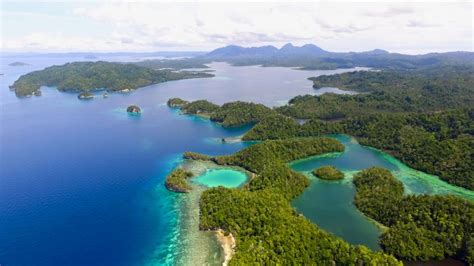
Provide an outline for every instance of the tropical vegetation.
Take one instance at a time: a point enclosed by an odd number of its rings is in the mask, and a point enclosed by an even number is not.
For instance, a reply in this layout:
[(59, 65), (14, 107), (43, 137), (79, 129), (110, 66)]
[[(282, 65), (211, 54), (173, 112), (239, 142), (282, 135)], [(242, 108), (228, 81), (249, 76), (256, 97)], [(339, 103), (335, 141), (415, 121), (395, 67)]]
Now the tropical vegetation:
[(470, 264), (474, 263), (472, 255), (474, 247), (472, 240), (474, 224), (474, 204), (466, 200), (452, 196), (410, 195), (404, 195), (404, 185), (399, 181), (386, 169), (373, 167), (365, 170), (355, 175), (353, 182), (356, 188), (355, 205), (364, 213), (371, 218), (381, 223), (389, 228), (380, 238), (381, 245), (385, 252), (404, 260), (410, 260), (425, 261), (433, 259), (439, 260), (448, 257), (456, 257), (464, 260)]
[(191, 173), (179, 168), (178, 168), (174, 170), (166, 177), (165, 185), (169, 191), (184, 193), (191, 191), (191, 186), (188, 184), (187, 179), (191, 177), (192, 177), (192, 173)]
[(14, 90), (17, 96), (27, 96), (32, 95), (40, 91), (41, 86), (46, 86), (55, 87), (61, 91), (66, 91), (85, 92), (100, 89), (106, 89), (109, 91), (128, 91), (154, 84), (169, 81), (189, 78), (212, 77), (213, 75), (207, 73), (197, 72), (178, 72), (167, 70), (156, 70), (131, 64), (115, 63), (99, 61), (100, 62), (77, 62), (64, 64), (64, 65), (48, 67), (42, 70), (31, 72), (20, 77), (10, 88)]
[[(363, 246), (354, 246), (322, 230), (301, 215), (297, 214), (290, 205), (290, 200), (300, 194), (309, 184), (308, 179), (303, 175), (292, 170), (286, 163), (294, 160), (330, 152), (340, 152), (344, 150), (344, 146), (336, 140), (331, 138), (293, 138), (284, 140), (268, 140), (251, 146), (232, 155), (218, 156), (201, 156), (197, 158), (211, 160), (222, 165), (229, 165), (243, 167), (255, 174), (251, 181), (241, 189), (214, 188), (203, 192), (200, 202), (200, 230), (207, 230), (221, 229), (235, 236), (237, 243), (236, 252), (229, 264), (234, 265), (278, 264), (283, 265), (349, 265), (353, 264), (390, 265), (402, 265), (399, 261), (388, 255), (378, 252), (374, 252)], [(187, 153), (186, 158), (196, 157), (195, 153)]]
[(322, 166), (312, 171), (313, 175), (321, 179), (328, 180), (340, 180), (344, 178), (344, 173), (339, 170), (335, 167), (334, 166), (326, 165), (327, 166)]

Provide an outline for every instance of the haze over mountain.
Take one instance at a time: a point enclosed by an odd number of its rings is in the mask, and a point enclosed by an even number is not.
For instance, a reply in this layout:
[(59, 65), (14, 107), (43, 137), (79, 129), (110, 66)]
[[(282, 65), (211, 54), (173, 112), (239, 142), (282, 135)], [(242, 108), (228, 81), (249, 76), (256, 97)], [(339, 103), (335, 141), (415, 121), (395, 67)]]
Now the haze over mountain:
[(216, 49), (204, 55), (195, 57), (198, 59), (204, 60), (225, 61), (237, 65), (251, 65), (258, 64), (266, 66), (276, 66), (299, 67), (310, 69), (323, 69), (346, 68), (358, 66), (395, 69), (412, 69), (422, 67), (426, 67), (441, 63), (449, 65), (451, 64), (462, 65), (474, 65), (474, 52), (458, 52), (432, 53), (421, 55), (407, 55), (396, 53), (391, 53), (382, 49), (375, 49), (363, 52), (333, 52), (325, 50), (314, 44), (307, 44), (300, 46), (295, 46), (289, 42), (279, 49), (273, 46), (245, 47), (234, 45), (230, 45)]
[(287, 43), (279, 49), (271, 45), (267, 46), (253, 47), (244, 47), (235, 45), (231, 45), (216, 49), (207, 54), (208, 57), (218, 57), (249, 56), (270, 56), (293, 55), (305, 55), (309, 54), (314, 55), (326, 55), (330, 53), (317, 46), (313, 44), (306, 44), (300, 47), (294, 45), (290, 43)]

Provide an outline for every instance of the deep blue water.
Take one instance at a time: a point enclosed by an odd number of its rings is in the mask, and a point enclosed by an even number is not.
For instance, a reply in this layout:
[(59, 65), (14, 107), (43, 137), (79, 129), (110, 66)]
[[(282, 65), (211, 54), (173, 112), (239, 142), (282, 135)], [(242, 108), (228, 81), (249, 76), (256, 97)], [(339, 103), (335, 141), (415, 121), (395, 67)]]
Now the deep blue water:
[[(1, 57), (0, 95), (0, 265), (58, 265), (71, 264), (94, 265), (112, 264), (117, 265), (133, 265), (151, 263), (168, 264), (173, 262), (174, 250), (180, 248), (174, 244), (173, 232), (177, 229), (177, 194), (170, 193), (163, 186), (164, 178), (179, 161), (182, 152), (189, 150), (211, 154), (228, 154), (243, 148), (245, 143), (224, 144), (213, 140), (242, 134), (248, 128), (226, 129), (199, 118), (179, 115), (177, 111), (167, 108), (165, 103), (168, 98), (176, 96), (191, 100), (206, 99), (220, 103), (239, 99), (274, 105), (282, 104), (293, 96), (315, 92), (306, 77), (339, 71), (300, 71), (284, 68), (232, 67), (225, 64), (213, 64), (217, 77), (210, 79), (183, 80), (150, 86), (128, 94), (112, 94), (106, 99), (99, 97), (91, 101), (79, 101), (75, 94), (58, 92), (52, 88), (43, 88), (43, 96), (19, 99), (7, 88), (22, 74), (56, 64), (78, 60), (78, 58), (32, 56), (19, 58)], [(124, 110), (130, 104), (138, 104), (143, 110), (141, 117), (130, 117)], [(7, 65), (15, 60), (32, 64), (27, 66), (13, 67)], [(132, 58), (99, 58), (111, 61), (136, 60)]]

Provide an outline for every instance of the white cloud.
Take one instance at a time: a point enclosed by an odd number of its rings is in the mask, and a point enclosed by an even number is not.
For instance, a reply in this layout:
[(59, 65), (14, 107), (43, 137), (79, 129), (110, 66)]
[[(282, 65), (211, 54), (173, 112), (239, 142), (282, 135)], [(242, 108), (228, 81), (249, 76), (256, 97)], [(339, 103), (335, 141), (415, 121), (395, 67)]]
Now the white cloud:
[[(452, 50), (472, 50), (472, 3), (442, 3), (420, 2), (416, 3), (342, 2), (251, 3), (169, 2), (110, 2), (89, 4), (82, 6), (76, 6), (69, 11), (74, 18), (103, 26), (100, 35), (95, 27), (90, 28), (90, 35), (86, 34), (75, 35), (66, 28), (54, 32), (46, 31), (26, 32), (20, 36), (5, 36), (2, 40), (3, 49), (44, 50), (83, 50), (106, 51), (128, 50), (137, 51), (175, 50), (206, 50), (229, 44), (246, 45), (250, 46), (272, 44), (278, 46), (290, 41), (296, 44), (314, 43), (328, 50), (341, 51), (353, 50), (357, 51), (378, 48), (401, 52), (422, 52)], [(16, 21), (7, 19), (3, 24), (14, 28)]]

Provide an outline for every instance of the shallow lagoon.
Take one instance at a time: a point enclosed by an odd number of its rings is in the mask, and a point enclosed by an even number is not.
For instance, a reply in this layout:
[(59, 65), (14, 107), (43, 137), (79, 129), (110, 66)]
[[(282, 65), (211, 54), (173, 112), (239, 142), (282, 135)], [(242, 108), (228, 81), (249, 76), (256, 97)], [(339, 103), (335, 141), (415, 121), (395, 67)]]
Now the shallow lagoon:
[(213, 169), (207, 171), (203, 174), (192, 179), (192, 181), (198, 184), (208, 187), (213, 187), (222, 186), (228, 188), (235, 188), (239, 187), (244, 184), (247, 180), (247, 175), (239, 171), (230, 169)]

